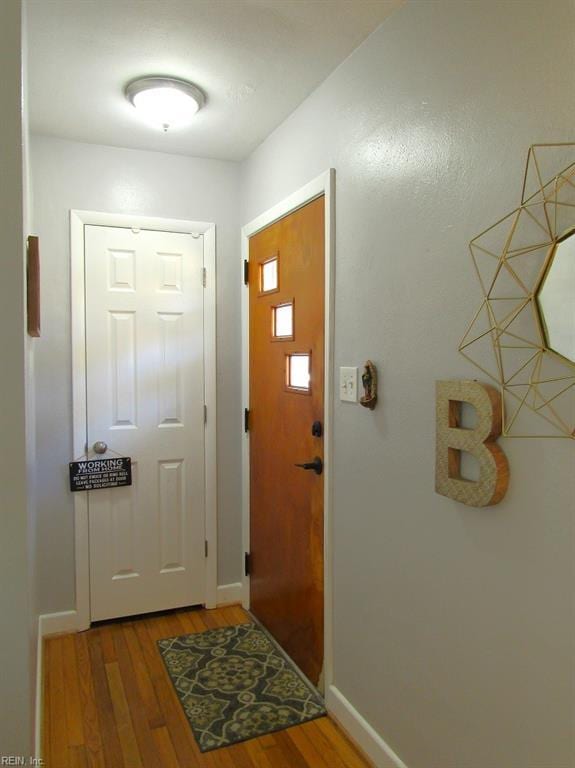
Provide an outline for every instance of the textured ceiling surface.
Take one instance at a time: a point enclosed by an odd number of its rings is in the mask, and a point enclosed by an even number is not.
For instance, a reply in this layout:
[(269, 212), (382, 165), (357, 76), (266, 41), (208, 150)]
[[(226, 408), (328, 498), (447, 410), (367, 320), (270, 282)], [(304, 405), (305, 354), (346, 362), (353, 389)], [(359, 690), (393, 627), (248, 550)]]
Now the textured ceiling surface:
[[(113, 0), (28, 0), (29, 87), (31, 131), (88, 142), (214, 158), (240, 159), (246, 156), (296, 108), (315, 87), (369, 35), (398, 4), (399, 0)], [(170, 75), (194, 81), (207, 93), (208, 103), (189, 127), (164, 133), (140, 122), (134, 110), (123, 97), (123, 88), (130, 79), (150, 74)]]

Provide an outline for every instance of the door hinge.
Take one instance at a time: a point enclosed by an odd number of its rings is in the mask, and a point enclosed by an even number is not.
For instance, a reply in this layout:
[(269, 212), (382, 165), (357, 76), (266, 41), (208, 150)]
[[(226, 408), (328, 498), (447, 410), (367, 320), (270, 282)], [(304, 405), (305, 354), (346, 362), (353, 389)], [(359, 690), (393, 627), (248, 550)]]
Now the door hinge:
[(203, 268), (202, 271), (202, 284), (204, 288), (206, 287), (207, 283), (207, 270), (204, 266)]
[(205, 403), (203, 408), (204, 412), (204, 424), (207, 424), (207, 413), (208, 411), (207, 406)]
[(252, 565), (251, 554), (246, 552), (244, 556), (244, 571), (246, 576), (252, 575), (251, 574)]
[(244, 284), (247, 286), (249, 283), (249, 264), (248, 260), (244, 260)]
[(209, 541), (205, 540), (205, 556), (207, 559), (208, 555), (208, 542)]
[(249, 430), (249, 420), (250, 412), (248, 408), (244, 408), (244, 431), (246, 434)]

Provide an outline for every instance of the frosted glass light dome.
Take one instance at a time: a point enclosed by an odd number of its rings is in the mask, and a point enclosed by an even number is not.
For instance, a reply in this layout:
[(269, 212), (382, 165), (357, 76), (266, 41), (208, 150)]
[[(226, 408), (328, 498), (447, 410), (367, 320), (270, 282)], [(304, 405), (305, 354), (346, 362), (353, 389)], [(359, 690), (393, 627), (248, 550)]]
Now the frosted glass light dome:
[(192, 83), (174, 78), (160, 77), (145, 77), (132, 81), (126, 86), (125, 93), (127, 98), (141, 116), (143, 120), (150, 124), (160, 127), (166, 132), (169, 128), (188, 124), (205, 102), (205, 97), (201, 90)]

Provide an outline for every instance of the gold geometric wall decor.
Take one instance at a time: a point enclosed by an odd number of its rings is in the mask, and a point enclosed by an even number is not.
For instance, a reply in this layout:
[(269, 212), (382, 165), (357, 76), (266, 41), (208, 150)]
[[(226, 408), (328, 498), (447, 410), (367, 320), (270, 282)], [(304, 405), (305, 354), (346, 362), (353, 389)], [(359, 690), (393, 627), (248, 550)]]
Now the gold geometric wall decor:
[[(503, 499), (507, 490), (509, 479), (509, 468), (506, 456), (496, 442), (501, 433), (501, 398), (498, 390), (491, 386), (474, 381), (458, 380), (436, 381), (436, 492), (470, 506), (479, 507), (495, 505)], [(461, 473), (461, 454), (463, 450), (475, 457), (479, 468), (478, 480), (465, 479)], [(461, 424), (461, 403), (467, 403), (473, 407), (476, 415), (476, 425), (472, 428), (464, 428)]]
[[(542, 311), (545, 280), (558, 263), (554, 261), (560, 244), (575, 236), (575, 143), (533, 145), (529, 148), (523, 182), (520, 206), (474, 238), (470, 244), (471, 255), (483, 295), (483, 299), (460, 344), (459, 351), (485, 374), (498, 384), (502, 393), (503, 435), (510, 437), (561, 437), (575, 439), (575, 362), (551, 347), (545, 317)], [(569, 285), (565, 284), (557, 300), (566, 301), (573, 310), (563, 312), (562, 317), (570, 317), (571, 327), (563, 329), (571, 340), (575, 331), (575, 283), (571, 264)], [(541, 418), (533, 420), (532, 412)]]

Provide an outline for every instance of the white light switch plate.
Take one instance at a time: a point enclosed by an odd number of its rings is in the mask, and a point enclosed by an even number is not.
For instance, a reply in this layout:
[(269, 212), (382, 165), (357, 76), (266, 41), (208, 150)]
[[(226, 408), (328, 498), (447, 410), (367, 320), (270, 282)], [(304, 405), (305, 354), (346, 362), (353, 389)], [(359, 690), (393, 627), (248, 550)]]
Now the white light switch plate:
[(358, 371), (358, 367), (340, 367), (340, 401), (357, 402)]

